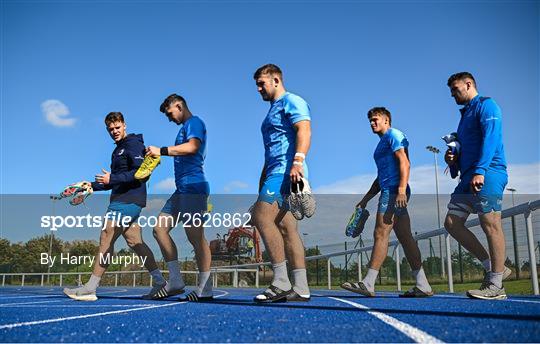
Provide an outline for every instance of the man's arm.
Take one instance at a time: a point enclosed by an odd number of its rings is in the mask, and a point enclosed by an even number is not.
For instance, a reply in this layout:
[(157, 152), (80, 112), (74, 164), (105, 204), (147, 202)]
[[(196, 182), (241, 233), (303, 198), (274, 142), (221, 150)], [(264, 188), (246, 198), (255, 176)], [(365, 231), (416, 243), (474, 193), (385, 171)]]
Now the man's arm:
[(290, 172), (291, 182), (298, 182), (303, 175), (304, 175), (303, 166), (305, 158), (309, 150), (311, 141), (311, 128), (309, 120), (303, 120), (293, 124), (296, 131), (296, 153), (301, 153), (296, 155), (295, 154), (293, 165)]
[(500, 108), (491, 100), (485, 100), (480, 118), (480, 123), (482, 135), (482, 145), (480, 149), (480, 155), (478, 163), (474, 171), (474, 175), (470, 183), (470, 184), (474, 191), (479, 192), (483, 186), (484, 182), (484, 176), (494, 156), (499, 143), (502, 141), (502, 118)]
[(362, 208), (366, 208), (368, 202), (380, 192), (380, 186), (378, 180), (378, 178), (376, 178), (368, 191), (362, 199), (356, 206), (357, 207)]
[(410, 164), (407, 153), (406, 148), (402, 148), (394, 152), (394, 156), (398, 162), (400, 177), (398, 189), (398, 193), (396, 197), (396, 203), (397, 207), (403, 208), (407, 206), (407, 200), (406, 191), (408, 183), (410, 172)]
[[(165, 147), (167, 152), (167, 156), (179, 156), (192, 155), (197, 153), (201, 145), (201, 141), (197, 138), (191, 138), (188, 142), (178, 145)], [(146, 156), (158, 156), (162, 155), (161, 152), (161, 148), (154, 146), (149, 146), (146, 150)]]
[(492, 161), (499, 143), (502, 141), (502, 118), (500, 110), (496, 104), (491, 100), (486, 100), (483, 105), (484, 107), (480, 119), (480, 125), (483, 138), (478, 163), (474, 171), (475, 174), (484, 175)]
[(112, 189), (112, 186), (109, 184), (104, 184), (100, 182), (95, 181), (91, 183), (93, 191), (106, 191)]
[(98, 177), (101, 177), (101, 180), (105, 185), (107, 180), (106, 176), (109, 176), (108, 184), (112, 186), (119, 184), (126, 183), (130, 183), (136, 181), (135, 174), (141, 165), (144, 159), (143, 157), (144, 151), (144, 143), (134, 145), (130, 145), (126, 147), (126, 154), (129, 160), (130, 168), (128, 171), (113, 173), (109, 173), (103, 169), (104, 175), (96, 175), (96, 181), (98, 181)]

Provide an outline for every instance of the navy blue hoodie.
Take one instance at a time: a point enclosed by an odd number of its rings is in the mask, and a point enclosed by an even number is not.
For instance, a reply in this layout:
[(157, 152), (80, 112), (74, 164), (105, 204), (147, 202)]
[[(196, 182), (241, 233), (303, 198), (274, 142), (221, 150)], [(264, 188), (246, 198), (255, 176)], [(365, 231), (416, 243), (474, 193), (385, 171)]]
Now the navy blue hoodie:
[(134, 203), (142, 207), (146, 207), (146, 196), (147, 198), (146, 184), (142, 183), (135, 179), (134, 175), (144, 160), (145, 152), (145, 148), (142, 134), (130, 134), (117, 143), (111, 158), (111, 170), (110, 181), (107, 185), (100, 183), (92, 182), (92, 188), (96, 191), (112, 190), (110, 200), (111, 202)]

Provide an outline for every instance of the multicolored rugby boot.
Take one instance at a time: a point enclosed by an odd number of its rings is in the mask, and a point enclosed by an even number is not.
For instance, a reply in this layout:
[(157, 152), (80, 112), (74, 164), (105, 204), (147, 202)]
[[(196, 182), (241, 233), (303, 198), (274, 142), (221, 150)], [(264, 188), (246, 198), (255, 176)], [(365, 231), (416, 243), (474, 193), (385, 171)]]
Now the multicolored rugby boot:
[(362, 232), (364, 228), (366, 222), (370, 215), (367, 209), (360, 208), (356, 208), (350, 219), (346, 227), (345, 235), (350, 237), (355, 238), (359, 236)]
[(83, 181), (71, 184), (65, 187), (63, 191), (60, 193), (59, 198), (70, 198), (69, 203), (74, 206), (79, 205), (85, 201), (85, 199), (93, 193), (93, 189), (91, 183), (87, 181)]

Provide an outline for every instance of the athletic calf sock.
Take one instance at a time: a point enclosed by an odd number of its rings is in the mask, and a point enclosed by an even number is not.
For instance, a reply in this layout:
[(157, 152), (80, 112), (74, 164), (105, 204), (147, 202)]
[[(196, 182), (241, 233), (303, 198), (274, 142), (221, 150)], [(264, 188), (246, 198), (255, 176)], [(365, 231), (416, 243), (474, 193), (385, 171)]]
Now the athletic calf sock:
[(491, 262), (490, 258), (483, 260), (482, 263), (482, 264), (484, 268), (487, 272), (491, 271)]
[(422, 266), (419, 270), (414, 270), (413, 269), (412, 274), (416, 281), (416, 287), (422, 291), (426, 293), (428, 293), (432, 291), (432, 289), (428, 281), (423, 268)]
[(489, 279), (491, 283), (492, 283), (499, 288), (502, 288), (503, 272), (495, 272), (491, 271), (490, 274)]
[(165, 283), (166, 282), (160, 270), (159, 269), (155, 269), (155, 270), (149, 272), (152, 277), (153, 281), (153, 285), (160, 285)]
[(294, 284), (293, 289), (297, 294), (304, 297), (308, 297), (310, 296), (310, 292), (307, 279), (307, 272), (305, 268), (303, 269), (298, 269), (292, 270)]
[(198, 285), (196, 290), (197, 296), (202, 297), (207, 297), (212, 296), (212, 279), (210, 278), (211, 274), (209, 270), (205, 272), (199, 272), (198, 277)]
[(185, 287), (185, 282), (184, 282), (181, 274), (179, 262), (176, 260), (172, 261), (166, 262), (169, 272), (169, 280), (166, 289), (168, 291), (182, 289)]
[(273, 279), (271, 284), (280, 289), (284, 291), (287, 291), (291, 289), (291, 284), (287, 274), (287, 269), (286, 262), (284, 261), (282, 262), (277, 264), (273, 264), (273, 272), (274, 274)]
[(87, 288), (88, 289), (92, 291), (95, 291), (99, 285), (101, 278), (93, 274), (92, 274), (89, 280), (85, 285)]
[(374, 287), (377, 276), (379, 271), (369, 268), (365, 277), (362, 281), (363, 283), (369, 291), (374, 292)]

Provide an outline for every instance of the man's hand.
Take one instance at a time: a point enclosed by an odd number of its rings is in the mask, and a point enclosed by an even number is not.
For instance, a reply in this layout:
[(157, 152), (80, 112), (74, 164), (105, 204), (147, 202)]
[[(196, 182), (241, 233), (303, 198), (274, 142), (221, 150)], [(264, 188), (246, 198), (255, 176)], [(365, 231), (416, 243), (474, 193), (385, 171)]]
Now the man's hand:
[(300, 181), (304, 174), (303, 167), (303, 165), (301, 165), (293, 164), (293, 165), (290, 171), (290, 178), (292, 183), (296, 183)]
[(153, 146), (148, 146), (146, 149), (146, 156), (150, 156), (155, 157), (160, 156), (160, 148)]
[(457, 161), (457, 155), (453, 154), (451, 149), (450, 148), (446, 151), (445, 156), (445, 162), (450, 166), (454, 165)]
[(395, 200), (396, 207), (401, 208), (405, 208), (407, 205), (407, 197), (405, 193), (398, 193), (398, 195), (396, 197), (396, 202)]
[(103, 174), (99, 174), (95, 175), (95, 182), (104, 184), (105, 185), (109, 184), (110, 180), (110, 172), (109, 172), (104, 169), (102, 169)]
[(369, 203), (363, 198), (356, 206), (356, 208), (360, 208), (365, 209), (367, 207), (367, 203)]
[(474, 175), (470, 183), (470, 186), (474, 193), (480, 192), (484, 184), (484, 176), (482, 175)]

